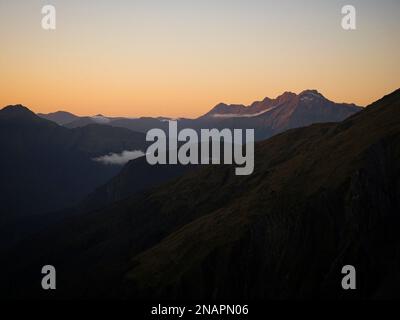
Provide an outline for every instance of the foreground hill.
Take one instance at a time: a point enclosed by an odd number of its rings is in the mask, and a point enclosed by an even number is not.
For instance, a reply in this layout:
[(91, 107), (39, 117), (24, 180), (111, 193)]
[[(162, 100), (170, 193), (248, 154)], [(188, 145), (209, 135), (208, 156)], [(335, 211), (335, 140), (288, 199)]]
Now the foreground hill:
[[(131, 269), (126, 273), (124, 287), (130, 297), (221, 298), (239, 298), (350, 297), (400, 297), (399, 257), (400, 241), (398, 230), (400, 222), (400, 90), (374, 104), (362, 112), (339, 124), (314, 125), (307, 128), (290, 131), (258, 145), (256, 159), (256, 172), (247, 179), (228, 178), (215, 172), (212, 179), (226, 179), (223, 187), (218, 188), (218, 195), (209, 197), (206, 201), (221, 204), (210, 210), (201, 210), (200, 217), (171, 233), (156, 245), (131, 259)], [(358, 289), (354, 294), (341, 290), (341, 268), (348, 264), (354, 265), (358, 273)], [(210, 186), (200, 187), (191, 183), (186, 190), (201, 189), (200, 194)], [(176, 208), (185, 205), (185, 200), (170, 205)], [(183, 194), (179, 190), (169, 186), (170, 193)], [(176, 211), (172, 209), (163, 213), (169, 215)]]
[[(12, 271), (8, 270), (8, 292), (18, 296), (47, 296), (38, 286), (37, 272), (43, 264), (53, 263), (57, 268), (59, 280), (56, 295), (60, 297), (81, 297), (178, 298), (245, 298), (249, 299), (323, 297), (377, 297), (398, 296), (400, 285), (399, 262), (400, 161), (400, 89), (373, 104), (361, 112), (338, 124), (328, 123), (291, 130), (256, 145), (255, 173), (245, 177), (235, 176), (231, 166), (213, 166), (190, 172), (180, 179), (142, 195), (137, 195), (104, 208), (65, 221), (57, 227), (43, 232), (10, 253), (4, 266), (9, 265)], [(357, 272), (357, 291), (347, 293), (341, 289), (341, 267), (348, 264), (355, 265)]]

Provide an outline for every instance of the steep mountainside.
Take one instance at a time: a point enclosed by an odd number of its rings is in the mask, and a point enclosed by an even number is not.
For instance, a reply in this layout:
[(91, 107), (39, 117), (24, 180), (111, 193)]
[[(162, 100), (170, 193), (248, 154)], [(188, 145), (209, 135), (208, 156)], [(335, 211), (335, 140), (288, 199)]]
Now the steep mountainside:
[(0, 189), (2, 204), (1, 225), (19, 216), (32, 215), (52, 210), (56, 210), (72, 204), (116, 174), (121, 168), (109, 166), (93, 161), (93, 157), (104, 155), (111, 152), (120, 152), (124, 150), (146, 150), (145, 135), (120, 128), (115, 128), (108, 126), (94, 125), (73, 130), (62, 127), (50, 121), (40, 118), (23, 106), (8, 106), (0, 111), (0, 147), (3, 155), (0, 159)]
[[(330, 297), (338, 298), (398, 296), (400, 287), (399, 233), (400, 221), (400, 89), (373, 104), (361, 112), (340, 123), (319, 124), (286, 132), (256, 145), (255, 172), (249, 176), (235, 176), (232, 166), (211, 166), (187, 173), (184, 177), (145, 194), (132, 197), (109, 206), (65, 221), (57, 227), (37, 235), (9, 254), (4, 266), (8, 264), (14, 267), (7, 277), (10, 291), (19, 296), (40, 296), (44, 294), (37, 284), (35, 273), (46, 262), (57, 266), (59, 279), (56, 296), (93, 297), (115, 296), (119, 297), (154, 298), (243, 298), (254, 299), (277, 298)], [(357, 271), (357, 291), (343, 291), (340, 286), (342, 265), (353, 264)]]
[(91, 210), (101, 208), (105, 206), (124, 199), (132, 195), (162, 184), (173, 179), (183, 175), (185, 173), (196, 168), (196, 166), (186, 165), (167, 165), (157, 166), (149, 165), (145, 157), (142, 157), (131, 161), (125, 165), (119, 173), (109, 181), (92, 192), (79, 206), (79, 210)]
[[(246, 179), (225, 178), (224, 186), (220, 188), (217, 202), (222, 204), (211, 210), (202, 211), (201, 217), (170, 234), (156, 245), (132, 259), (130, 271), (126, 273), (124, 287), (129, 296), (196, 298), (281, 298), (331, 296), (336, 297), (366, 297), (399, 296), (399, 261), (400, 238), (397, 231), (400, 223), (400, 90), (371, 106), (363, 112), (337, 125), (315, 125), (304, 129), (292, 130), (260, 144), (257, 150), (256, 173)], [(358, 272), (358, 292), (346, 295), (341, 288), (341, 268), (348, 263), (354, 265)], [(182, 201), (171, 205), (176, 208), (186, 203)], [(183, 193), (169, 186), (169, 192)], [(200, 187), (192, 184), (187, 190)]]
[(89, 125), (71, 130), (73, 138), (75, 142), (74, 148), (85, 153), (90, 157), (95, 157), (104, 155), (110, 153), (117, 153), (126, 150), (139, 150), (146, 151), (148, 143), (145, 140), (145, 135), (142, 133), (132, 131), (127, 129), (114, 127), (112, 126), (97, 124), (91, 124)]

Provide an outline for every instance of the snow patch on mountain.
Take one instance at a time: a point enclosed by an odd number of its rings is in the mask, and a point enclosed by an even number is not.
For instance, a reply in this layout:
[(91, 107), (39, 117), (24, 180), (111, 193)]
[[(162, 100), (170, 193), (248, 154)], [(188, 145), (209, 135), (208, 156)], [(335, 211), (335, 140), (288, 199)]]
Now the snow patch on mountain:
[(266, 113), (276, 108), (274, 107), (272, 107), (257, 113), (247, 114), (233, 114), (235, 113), (228, 114), (230, 113), (224, 114), (212, 114), (211, 117), (220, 118), (249, 118), (258, 116)]

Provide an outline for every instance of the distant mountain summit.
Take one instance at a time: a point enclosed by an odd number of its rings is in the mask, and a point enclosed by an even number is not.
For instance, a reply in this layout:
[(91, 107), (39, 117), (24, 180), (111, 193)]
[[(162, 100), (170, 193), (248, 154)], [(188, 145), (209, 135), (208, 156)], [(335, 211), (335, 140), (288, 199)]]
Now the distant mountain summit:
[(20, 104), (15, 105), (11, 105), (7, 106), (0, 110), (0, 130), (4, 130), (8, 127), (7, 131), (12, 129), (17, 130), (21, 132), (29, 129), (32, 130), (39, 127), (48, 128), (53, 128), (57, 126), (54, 122), (38, 117), (36, 114), (26, 107)]
[(58, 124), (66, 127), (73, 128), (82, 127), (91, 124), (106, 124), (110, 123), (114, 119), (105, 116), (101, 114), (98, 114), (94, 116), (86, 116), (80, 117), (68, 112), (62, 111), (57, 111), (57, 112), (46, 114), (39, 113), (38, 116), (45, 119), (52, 121)]
[(39, 113), (38, 116), (54, 122), (60, 125), (64, 125), (68, 123), (70, 123), (80, 118), (80, 117), (68, 112), (64, 111), (57, 111), (57, 112), (46, 114)]
[(9, 105), (0, 110), (0, 117), (10, 119), (14, 118), (29, 117), (36, 117), (36, 115), (30, 110), (26, 107), (20, 104), (16, 104), (18, 105)]
[[(233, 129), (254, 129), (257, 140), (265, 139), (289, 129), (310, 125), (316, 123), (341, 121), (363, 109), (354, 104), (338, 103), (329, 100), (316, 90), (306, 90), (298, 94), (291, 92), (285, 92), (281, 95), (273, 99), (267, 97), (260, 101), (256, 101), (248, 106), (240, 104), (231, 104), (219, 103), (206, 114), (196, 119), (191, 119), (177, 118), (179, 128), (191, 128), (197, 130), (212, 128), (222, 129), (226, 128)], [(125, 128), (135, 131), (145, 133), (149, 130), (155, 128), (167, 130), (169, 118), (160, 117), (154, 118), (149, 117), (133, 118), (115, 118), (99, 115), (93, 116), (78, 117), (70, 122), (63, 122), (63, 126), (70, 128), (77, 128), (96, 123)], [(61, 124), (60, 114), (56, 115), (40, 115)]]
[(218, 104), (209, 112), (205, 116), (227, 117), (250, 116), (255, 116), (260, 114), (271, 109), (272, 100), (270, 98), (266, 98), (261, 101), (257, 101), (253, 103), (249, 106), (232, 104), (230, 105), (223, 103)]
[[(320, 93), (316, 90), (305, 90), (298, 95), (291, 92), (286, 92), (274, 99), (266, 97), (264, 100), (255, 102), (248, 106), (232, 104), (230, 105), (223, 103), (218, 104), (210, 111), (202, 117), (230, 118), (237, 117), (252, 117), (259, 116), (278, 107), (281, 107), (286, 104), (294, 103), (298, 104), (302, 102), (315, 103), (322, 103), (327, 105), (332, 105), (332, 101), (328, 100)], [(339, 105), (360, 108), (353, 104), (337, 104)]]
[(199, 127), (227, 128), (254, 129), (257, 140), (265, 139), (290, 129), (307, 126), (315, 123), (336, 122), (342, 121), (352, 115), (363, 109), (355, 104), (336, 103), (326, 98), (316, 90), (306, 90), (298, 94), (290, 92), (286, 92), (274, 99), (265, 98), (262, 102), (255, 102), (249, 106), (219, 104), (206, 114), (198, 119)]

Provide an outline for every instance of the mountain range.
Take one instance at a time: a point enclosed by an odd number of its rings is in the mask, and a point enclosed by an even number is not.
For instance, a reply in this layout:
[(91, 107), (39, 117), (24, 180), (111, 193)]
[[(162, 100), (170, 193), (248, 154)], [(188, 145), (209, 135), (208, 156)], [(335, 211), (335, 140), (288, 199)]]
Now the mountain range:
[[(260, 140), (291, 128), (306, 126), (312, 123), (325, 122), (337, 122), (361, 110), (361, 108), (353, 104), (335, 103), (327, 99), (316, 90), (306, 90), (298, 94), (286, 92), (275, 99), (266, 98), (262, 101), (253, 102), (250, 106), (218, 104), (207, 113), (196, 119), (190, 119), (180, 118), (176, 119), (180, 128), (193, 128), (197, 130), (204, 128), (240, 128), (245, 129), (253, 127), (256, 131), (256, 137)], [(193, 168), (193, 166), (172, 165), (161, 167), (148, 165), (144, 157), (130, 162), (113, 178), (105, 184), (96, 188), (85, 201), (85, 206), (96, 208), (122, 199), (133, 193), (142, 191), (179, 176)], [(145, 117), (139, 118), (116, 118), (99, 115), (91, 117), (78, 117), (65, 112), (58, 112), (40, 116), (64, 125), (69, 128), (84, 128), (91, 124), (99, 123), (115, 127), (121, 127), (143, 133), (153, 128), (161, 128), (167, 132), (168, 121), (173, 119), (160, 117), (154, 118)], [(70, 119), (75, 118), (72, 122), (66, 123), (66, 119)]]
[[(0, 261), (7, 275), (3, 283), (8, 293), (17, 297), (47, 297), (37, 284), (35, 273), (44, 263), (57, 265), (58, 285), (54, 297), (108, 297), (150, 299), (209, 299), (364, 298), (398, 297), (400, 285), (399, 235), (400, 181), (400, 89), (355, 114), (338, 123), (318, 123), (306, 127), (291, 129), (256, 144), (255, 171), (251, 176), (235, 176), (233, 165), (200, 167), (185, 173), (180, 177), (144, 192), (128, 194), (126, 183), (114, 183), (114, 193), (124, 192), (124, 198), (95, 209), (69, 215), (61, 222), (45, 229), (23, 242), (7, 254), (7, 261)], [(267, 117), (267, 123), (281, 129), (306, 123), (299, 113), (320, 109), (319, 120), (326, 112), (325, 99), (314, 92), (306, 92), (299, 95), (286, 94), (280, 98), (286, 102), (256, 117)], [(357, 290), (345, 291), (340, 287), (343, 265), (354, 265), (357, 270)], [(122, 177), (130, 175), (138, 159), (129, 163), (121, 172)], [(219, 118), (226, 108), (219, 107), (203, 118)], [(134, 184), (136, 180), (127, 178), (128, 184)], [(236, 113), (244, 110), (235, 107)]]
[[(221, 102), (204, 115), (195, 119), (177, 118), (179, 128), (186, 128), (201, 129), (214, 128), (220, 129), (227, 128), (255, 128), (256, 139), (260, 140), (265, 139), (288, 129), (305, 126), (319, 122), (334, 122), (341, 121), (362, 109), (358, 105), (342, 103), (334, 103), (315, 90), (306, 90), (298, 94), (286, 92), (274, 99), (267, 98), (253, 103), (249, 106), (239, 105), (228, 105)], [(144, 133), (153, 128), (167, 129), (170, 118), (156, 117), (126, 118), (120, 117), (116, 118), (99, 115), (92, 117), (80, 117), (62, 112), (54, 113), (40, 116), (70, 128), (76, 128), (95, 123), (107, 124), (116, 127), (121, 127)], [(67, 119), (72, 120), (68, 123)]]
[[(145, 134), (149, 129), (156, 128), (167, 129), (169, 118), (159, 117), (155, 118), (145, 117), (139, 118), (107, 117), (100, 114), (89, 117), (80, 117), (68, 112), (62, 111), (46, 114), (35, 114), (22, 105), (13, 105), (0, 110), (0, 147), (7, 156), (0, 158), (0, 188), (4, 212), (0, 217), (0, 230), (3, 230), (3, 243), (15, 243), (24, 235), (34, 231), (43, 224), (63, 216), (59, 211), (56, 215), (51, 213), (72, 207), (80, 203), (79, 207), (96, 208), (122, 199), (134, 193), (141, 192), (175, 178), (192, 169), (192, 166), (167, 166), (160, 168), (149, 165), (144, 158), (131, 161), (121, 169), (121, 165), (112, 164), (111, 160), (115, 158), (123, 163), (133, 159), (125, 156), (127, 151), (129, 156), (137, 151), (145, 151), (148, 144), (145, 140)], [(208, 113), (196, 119), (177, 119), (180, 128), (193, 128), (197, 130), (204, 128), (255, 128), (257, 139), (264, 139), (287, 129), (316, 122), (339, 121), (362, 109), (354, 105), (333, 103), (314, 90), (306, 90), (298, 95), (287, 92), (275, 99), (266, 98), (247, 107), (243, 106), (238, 107), (219, 104)], [(19, 228), (11, 227), (18, 224)]]
[(117, 174), (121, 170), (119, 166), (106, 165), (93, 159), (94, 158), (127, 150), (146, 150), (146, 144), (144, 134), (122, 128), (93, 124), (81, 128), (69, 129), (39, 117), (25, 107), (20, 105), (4, 107), (0, 112), (0, 147), (2, 154), (0, 161), (0, 190), (2, 211), (0, 217), (0, 228), (2, 232), (2, 238), (10, 239), (19, 236), (7, 234), (19, 228), (9, 226), (33, 225), (32, 221), (27, 218), (54, 211), (61, 210), (81, 201), (85, 196)]

